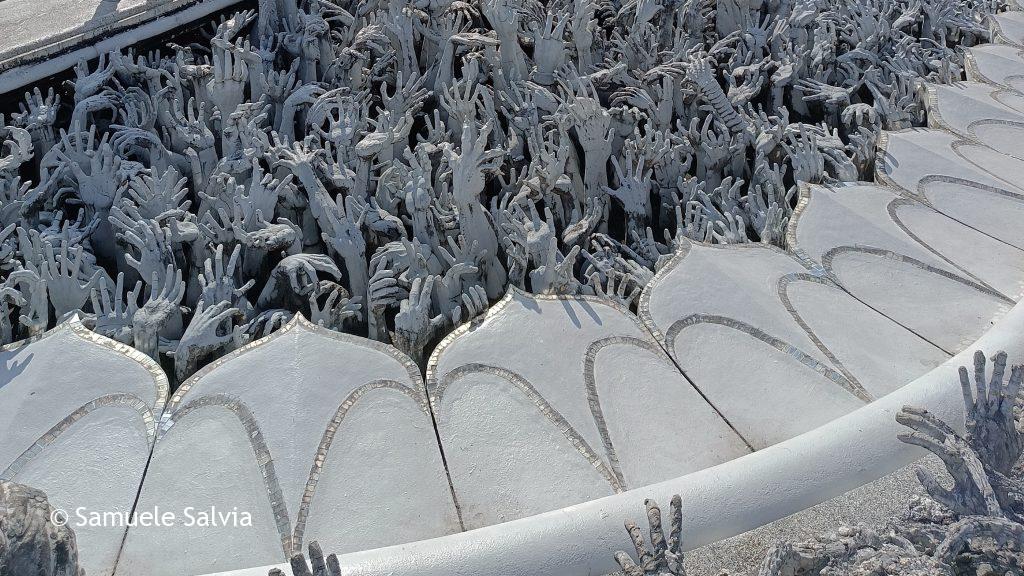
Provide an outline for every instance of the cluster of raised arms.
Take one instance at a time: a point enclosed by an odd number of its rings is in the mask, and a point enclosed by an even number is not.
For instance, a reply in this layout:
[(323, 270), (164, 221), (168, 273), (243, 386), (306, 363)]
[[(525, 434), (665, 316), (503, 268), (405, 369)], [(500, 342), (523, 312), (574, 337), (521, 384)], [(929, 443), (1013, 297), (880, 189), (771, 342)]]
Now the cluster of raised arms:
[(538, 293), (596, 294), (629, 306), (683, 238), (702, 242), (782, 244), (798, 182), (869, 179), (878, 133), (920, 122), (917, 82), (959, 79), (963, 48), (984, 38), (983, 17), (1002, 8), (996, 0), (445, 0), (261, 0), (259, 10), (239, 13), (206, 31), (209, 41), (150, 54), (114, 53), (78, 66), (63, 98), (37, 90), (27, 94), (19, 112), (0, 122), (0, 342), (37, 334), (79, 310), (88, 326), (166, 363), (178, 382), (217, 356), (270, 333), (299, 311), (316, 323), (394, 344), (419, 362), (442, 333), (482, 312), (512, 285)]
[[(912, 431), (897, 436), (904, 442), (924, 448), (942, 461), (953, 482), (940, 480), (922, 467), (915, 472), (928, 496), (913, 496), (906, 512), (883, 527), (845, 526), (806, 542), (777, 544), (764, 559), (756, 576), (1016, 576), (1024, 572), (1024, 433), (1021, 429), (1021, 390), (1024, 383), (1024, 365), (1012, 365), (1006, 381), (1007, 353), (998, 351), (992, 358), (992, 373), (988, 380), (986, 356), (980, 351), (974, 353), (973, 383), (966, 366), (959, 369), (965, 408), (964, 436), (926, 410), (905, 405), (895, 418)], [(646, 545), (640, 529), (633, 521), (626, 521), (625, 526), (635, 549), (637, 561), (625, 551), (614, 554), (624, 576), (686, 576), (682, 547), (682, 501), (677, 494), (670, 504), (670, 537), (665, 539), (660, 508), (652, 501), (646, 502), (651, 546)], [(341, 573), (322, 571), (314, 576), (337, 576)]]

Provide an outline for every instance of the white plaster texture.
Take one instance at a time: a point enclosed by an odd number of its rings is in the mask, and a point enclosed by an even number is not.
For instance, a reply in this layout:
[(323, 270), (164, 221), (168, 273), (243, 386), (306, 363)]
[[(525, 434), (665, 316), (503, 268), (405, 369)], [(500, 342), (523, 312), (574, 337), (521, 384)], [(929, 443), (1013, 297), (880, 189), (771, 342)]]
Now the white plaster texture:
[[(266, 562), (281, 561), (313, 539), (329, 550), (358, 550), (423, 539), (459, 531), (460, 527), (428, 410), (422, 380), (414, 365), (397, 351), (371, 341), (318, 328), (299, 318), (282, 330), (212, 364), (185, 382), (169, 403), (139, 506), (181, 510), (187, 506), (249, 511), (255, 516), (252, 527), (130, 530), (118, 574), (133, 574), (144, 566), (148, 574), (177, 574), (252, 566), (254, 553)], [(166, 551), (157, 562), (152, 554)]]
[(129, 512), (142, 479), (157, 421), (167, 398), (167, 382), (158, 368), (136, 351), (88, 331), (75, 320), (63, 324), (34, 339), (0, 348), (0, 473), (0, 477), (45, 490), (52, 505), (68, 512), (79, 543), (81, 564), (91, 575), (111, 572), (125, 529), (120, 526), (79, 525), (78, 512)]
[(611, 494), (625, 487), (640, 486), (713, 465), (747, 453), (749, 449), (689, 383), (638, 320), (628, 312), (594, 299), (533, 296), (513, 290), (482, 319), (462, 328), (437, 347), (428, 369), (428, 386), (440, 436), (467, 529), (514, 519)]

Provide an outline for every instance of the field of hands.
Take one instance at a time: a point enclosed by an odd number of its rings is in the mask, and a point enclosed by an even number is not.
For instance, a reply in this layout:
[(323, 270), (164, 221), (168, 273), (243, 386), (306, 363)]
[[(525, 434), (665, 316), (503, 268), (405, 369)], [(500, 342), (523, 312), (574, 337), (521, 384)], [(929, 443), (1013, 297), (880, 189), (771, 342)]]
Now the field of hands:
[(993, 0), (798, 0), (574, 1), (496, 0), (327, 2), (322, 0), (261, 0), (258, 11), (242, 12), (203, 31), (206, 41), (151, 54), (113, 53), (78, 66), (63, 95), (29, 91), (19, 112), (0, 120), (0, 344), (32, 336), (79, 311), (91, 329), (165, 361), (178, 382), (222, 354), (274, 331), (299, 311), (320, 325), (394, 344), (419, 362), (440, 336), (484, 311), (512, 285), (538, 293), (595, 294), (632, 307), (641, 290), (673, 253), (680, 238), (712, 243), (782, 243), (799, 182), (870, 180), (879, 133), (920, 124), (919, 82), (960, 80), (964, 48), (986, 40), (983, 16), (1004, 8)]

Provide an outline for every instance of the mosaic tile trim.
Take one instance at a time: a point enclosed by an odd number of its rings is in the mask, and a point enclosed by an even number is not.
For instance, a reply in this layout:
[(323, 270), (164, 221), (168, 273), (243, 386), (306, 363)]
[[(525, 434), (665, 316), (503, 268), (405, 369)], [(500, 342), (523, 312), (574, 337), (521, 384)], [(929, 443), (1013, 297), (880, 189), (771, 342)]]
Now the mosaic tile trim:
[(811, 282), (826, 286), (839, 291), (848, 296), (848, 294), (832, 281), (817, 275), (797, 273), (784, 276), (779, 279), (777, 286), (778, 293), (784, 307), (822, 353), (845, 378), (847, 383), (846, 390), (866, 403), (876, 400), (863, 386), (858, 380), (820, 339), (801, 316), (789, 297), (788, 290), (790, 285), (797, 282)]
[(486, 374), (500, 378), (512, 384), (527, 396), (547, 419), (553, 424), (572, 445), (595, 469), (604, 478), (615, 493), (623, 492), (625, 489), (616, 476), (574, 427), (555, 409), (551, 406), (527, 379), (515, 372), (504, 368), (477, 363), (470, 363), (459, 367), (447, 373), (434, 390), (432, 396), (435, 413), (439, 402), (447, 388), (457, 380), (476, 374)]
[(957, 220), (955, 216), (948, 214), (933, 206), (927, 196), (927, 187), (932, 184), (939, 183), (943, 183), (954, 184), (960, 186), (973, 188), (992, 193), (1015, 200), (1024, 201), (1024, 194), (1006, 189), (989, 185), (971, 180), (942, 175), (932, 175), (922, 178), (918, 183), (916, 193), (910, 197), (930, 207), (952, 219)]
[(152, 446), (155, 441), (156, 433), (156, 419), (153, 412), (147, 402), (132, 394), (119, 393), (102, 396), (84, 404), (51, 428), (9, 465), (0, 475), (0, 479), (11, 480), (21, 471), (26, 464), (40, 454), (78, 421), (87, 415), (104, 407), (125, 406), (130, 407), (141, 416), (147, 432), (147, 445)]
[(834, 369), (820, 362), (798, 348), (755, 327), (744, 322), (723, 316), (699, 314), (693, 314), (674, 322), (666, 332), (666, 344), (671, 351), (672, 356), (678, 360), (675, 350), (675, 341), (679, 334), (686, 328), (701, 324), (714, 324), (724, 326), (747, 334), (790, 356), (802, 364), (836, 384), (845, 390), (850, 391), (853, 385), (847, 378)]
[(287, 507), (273, 463), (273, 458), (255, 417), (249, 408), (239, 399), (223, 394), (214, 394), (192, 400), (175, 411), (173, 420), (167, 419), (161, 422), (160, 440), (173, 429), (173, 424), (196, 410), (207, 407), (216, 407), (225, 408), (238, 419), (246, 432), (264, 481), (269, 502), (272, 509), (285, 558), (289, 558), (296, 550), (292, 546), (292, 539), (290, 519)]
[(1003, 294), (977, 276), (955, 262), (930, 245), (910, 230), (898, 215), (898, 209), (902, 206), (913, 206), (918, 205), (927, 207), (928, 206), (914, 200), (908, 199), (898, 198), (891, 201), (887, 206), (887, 211), (894, 224), (898, 227), (909, 237), (915, 242), (940, 259), (955, 269), (962, 273), (964, 277), (993, 292), (1001, 294), (1004, 298), (1013, 299), (1008, 295)]
[(382, 379), (369, 382), (352, 391), (339, 406), (326, 428), (319, 443), (303, 494), (292, 535), (292, 550), (302, 550), (305, 529), (310, 509), (323, 468), (338, 429), (351, 408), (366, 394), (374, 390), (386, 389), (395, 391), (412, 399), (430, 422), (430, 413), (422, 394), (406, 385), (393, 380)]
[(834, 274), (833, 260), (838, 256), (849, 253), (865, 253), (904, 263), (957, 282), (969, 287), (991, 297), (995, 298), (1011, 306), (1017, 302), (988, 287), (948, 271), (930, 265), (914, 258), (887, 250), (866, 246), (841, 246), (830, 249), (822, 258), (824, 266)]
[[(997, 82), (983, 73), (978, 65), (972, 50), (968, 49), (965, 53), (964, 59), (965, 69), (967, 77), (975, 81), (988, 83), (994, 86), (1002, 86), (1009, 87), (1005, 82), (1020, 80), (1024, 80), (1024, 74), (1018, 75), (1009, 75), (1004, 78), (1004, 82)], [(1024, 58), (1024, 54), (1019, 51), (1017, 56)], [(1022, 61), (1022, 67), (1024, 67), (1024, 61)]]
[(667, 362), (672, 368), (677, 368), (661, 347), (651, 342), (639, 338), (624, 336), (612, 336), (595, 341), (588, 346), (584, 358), (584, 380), (589, 408), (607, 454), (609, 467), (623, 489), (628, 489), (607, 425), (600, 402), (595, 371), (596, 360), (599, 352), (610, 346), (619, 345), (632, 346), (652, 353)]
[[(886, 186), (874, 186), (892, 192), (895, 197), (887, 205), (887, 213), (895, 225), (912, 240), (969, 278), (973, 287), (981, 287), (991, 295), (1006, 297), (983, 281), (967, 271), (918, 237), (902, 222), (897, 213), (898, 207), (906, 205), (921, 205), (947, 216), (927, 203), (907, 195), (900, 190), (894, 190)], [(811, 258), (798, 246), (796, 225), (809, 204), (813, 201), (815, 190), (824, 189), (837, 193), (843, 193), (844, 185), (832, 186), (811, 186), (801, 185), (798, 209), (787, 230), (787, 242), (793, 251), (812, 262)], [(853, 383), (862, 388), (855, 378), (820, 340), (807, 325), (790, 303), (788, 296), (784, 293), (785, 285), (789, 283), (783, 278), (780, 282), (780, 295), (786, 308), (826, 357)], [(834, 284), (843, 289), (842, 283), (832, 267), (832, 260), (838, 253), (839, 248), (834, 248), (823, 256), (823, 263), (817, 265)], [(989, 190), (1012, 197), (1020, 197), (1012, 193), (968, 181), (964, 181), (982, 189)], [(878, 249), (860, 245), (844, 247), (853, 250), (873, 250), (878, 254)], [(952, 278), (959, 278), (954, 274), (943, 270), (944, 276)], [(947, 180), (937, 176), (934, 180)], [(920, 262), (907, 256), (914, 262)], [(934, 267), (929, 267), (935, 270), (941, 270)]]
[(132, 347), (101, 335), (86, 328), (77, 316), (58, 325), (51, 329), (28, 338), (12, 343), (0, 347), (0, 352), (12, 352), (47, 338), (69, 331), (78, 337), (92, 344), (127, 357), (142, 365), (151, 378), (155, 389), (155, 397), (151, 405), (154, 414), (159, 415), (163, 412), (169, 393), (169, 383), (165, 373), (156, 361)]

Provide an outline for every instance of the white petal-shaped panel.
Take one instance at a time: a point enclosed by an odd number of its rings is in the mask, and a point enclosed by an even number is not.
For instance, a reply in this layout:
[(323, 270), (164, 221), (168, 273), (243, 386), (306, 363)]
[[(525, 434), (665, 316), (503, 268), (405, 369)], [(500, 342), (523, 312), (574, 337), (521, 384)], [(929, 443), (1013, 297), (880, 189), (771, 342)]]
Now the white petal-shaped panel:
[(1019, 47), (995, 44), (986, 44), (968, 49), (968, 76), (971, 80), (1000, 85), (1019, 90), (1024, 89), (1024, 55)]
[(914, 194), (919, 194), (925, 183), (944, 178), (970, 181), (986, 186), (1005, 189), (1018, 193), (1024, 193), (1019, 176), (1024, 168), (1024, 162), (1015, 157), (1002, 154), (986, 146), (965, 142), (959, 137), (943, 130), (912, 129), (904, 131), (884, 134), (876, 163), (876, 174), (879, 181), (888, 183)]
[(786, 295), (789, 284), (800, 281), (823, 282), (787, 253), (761, 245), (712, 246), (695, 244), (682, 251), (647, 287), (641, 301), (641, 316), (654, 328), (683, 371), (756, 449), (787, 439), (862, 406), (872, 396), (859, 384), (856, 377), (842, 366), (807, 326)]
[(927, 84), (929, 123), (934, 127), (947, 129), (963, 137), (971, 137), (973, 124), (982, 121), (1002, 121), (1019, 123), (1024, 121), (1024, 114), (1019, 94), (1015, 91), (981, 82), (960, 82), (952, 84)]
[[(247, 511), (260, 518), (260, 525), (233, 527), (232, 536), (282, 560), (309, 541), (317, 540), (332, 550), (378, 547), (444, 535), (461, 529), (433, 428), (422, 381), (415, 364), (392, 348), (368, 340), (325, 330), (298, 318), (287, 327), (212, 364), (189, 379), (173, 395), (160, 426), (160, 434), (139, 503), (140, 509), (182, 510), (197, 501), (195, 491), (209, 484), (199, 502), (218, 509)], [(177, 558), (148, 570), (151, 575), (217, 571), (244, 567), (253, 560), (225, 554), (220, 538), (222, 526), (188, 533), (130, 529), (124, 552), (125, 566), (140, 565), (157, 549), (178, 550)], [(205, 451), (231, 456), (216, 461), (189, 447), (200, 441), (212, 444)], [(196, 430), (211, 426), (226, 432), (204, 438)], [(276, 534), (276, 545), (268, 550), (264, 545), (268, 534)], [(373, 526), (402, 526), (396, 530), (373, 530)], [(324, 506), (340, 514), (325, 514), (317, 507)]]
[(999, 188), (993, 188), (974, 183), (951, 180), (935, 180), (922, 186), (922, 199), (938, 211), (951, 218), (983, 233), (1017, 248), (1024, 249), (1024, 226), (1019, 225), (1024, 217), (1024, 196)]
[(1024, 12), (1016, 11), (1010, 11), (990, 16), (993, 27), (997, 32), (997, 40), (1002, 43), (1013, 45), (1017, 47), (1024, 47)]
[(81, 563), (89, 574), (111, 573), (125, 530), (123, 523), (85, 523), (95, 513), (130, 513), (142, 479), (159, 418), (167, 398), (167, 381), (157, 364), (131, 348), (95, 334), (75, 321), (63, 324), (37, 338), (0, 348), (0, 476), (45, 490), (52, 505), (66, 510), (79, 542)]
[(451, 477), (467, 528), (479, 527), (595, 498), (717, 464), (748, 452), (746, 445), (689, 383), (638, 320), (627, 311), (596, 299), (532, 296), (513, 290), (481, 319), (459, 329), (439, 345), (428, 366), (428, 386)]
[[(855, 297), (950, 353), (960, 350), (964, 342), (972, 341), (1013, 303), (1012, 295), (1018, 295), (1024, 275), (1024, 252), (957, 222), (916, 201), (900, 197), (890, 190), (872, 185), (846, 185), (833, 188), (811, 187), (790, 230), (790, 246), (820, 263)], [(986, 262), (977, 258), (978, 253), (1002, 255), (1007, 261)]]

